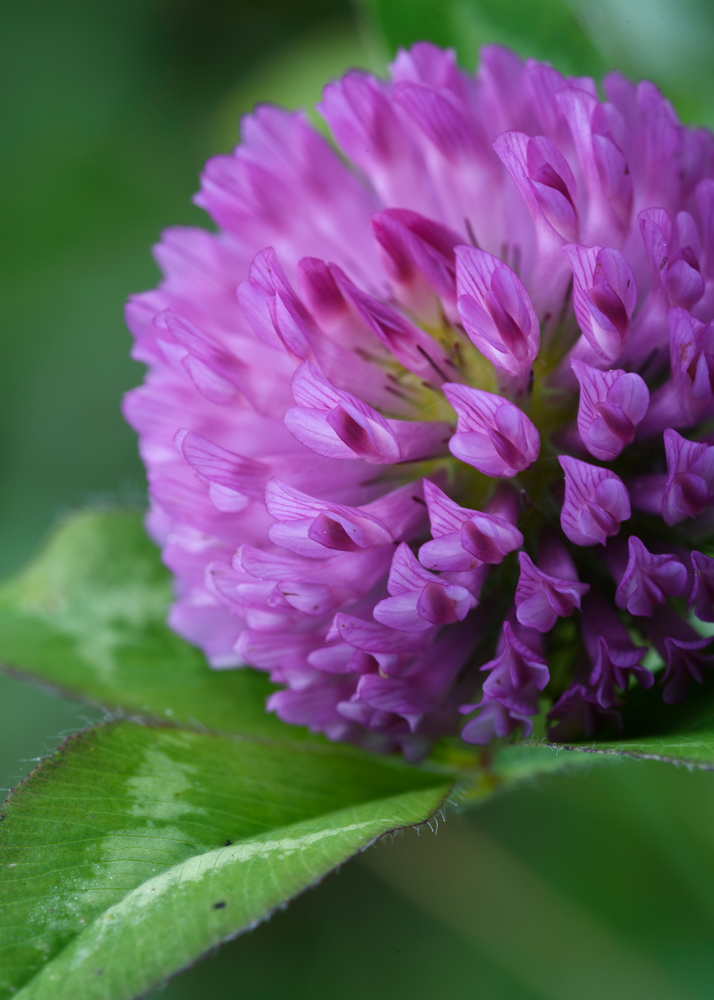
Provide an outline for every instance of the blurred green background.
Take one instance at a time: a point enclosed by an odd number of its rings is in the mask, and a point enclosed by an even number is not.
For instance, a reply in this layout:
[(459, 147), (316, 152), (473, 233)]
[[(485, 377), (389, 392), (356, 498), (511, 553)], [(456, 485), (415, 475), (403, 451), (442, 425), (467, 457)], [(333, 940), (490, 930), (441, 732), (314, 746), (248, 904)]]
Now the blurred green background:
[[(153, 286), (158, 276), (147, 249), (167, 224), (203, 222), (190, 200), (203, 160), (235, 143), (237, 118), (259, 99), (306, 106), (318, 98), (322, 82), (355, 64), (379, 67), (397, 44), (425, 36), (457, 45), (465, 65), (473, 66), (479, 43), (497, 40), (553, 61), (566, 72), (599, 72), (612, 66), (657, 80), (688, 121), (714, 126), (714, 6), (697, 0), (564, 1), (550, 0), (368, 0), (357, 10), (343, 0), (113, 0), (6, 0), (0, 6), (0, 97), (4, 154), (0, 163), (2, 386), (0, 394), (0, 572), (11, 572), (29, 557), (55, 520), (70, 508), (115, 497), (141, 504), (145, 489), (134, 438), (118, 414), (120, 395), (142, 377), (130, 360), (121, 311), (127, 293)], [(587, 773), (550, 778), (465, 816), (453, 810), (436, 835), (410, 833), (369, 852), (267, 923), (173, 981), (163, 995), (173, 1000), (307, 998), (473, 998), (500, 1000), (620, 998), (709, 998), (714, 995), (714, 775), (618, 761)], [(0, 786), (9, 787), (65, 734), (102, 715), (9, 678), (0, 678)]]

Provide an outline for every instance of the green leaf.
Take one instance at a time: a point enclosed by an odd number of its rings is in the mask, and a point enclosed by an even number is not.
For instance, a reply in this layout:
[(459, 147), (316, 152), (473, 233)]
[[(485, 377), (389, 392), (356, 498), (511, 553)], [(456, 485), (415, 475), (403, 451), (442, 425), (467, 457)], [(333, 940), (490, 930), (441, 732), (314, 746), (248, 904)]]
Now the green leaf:
[(447, 0), (437, 5), (431, 0), (362, 0), (368, 17), (385, 40), (390, 51), (426, 39), (443, 46), (455, 48), (462, 64), (467, 67), (473, 66), (479, 48), (485, 44), (496, 43), (509, 46), (524, 56), (547, 60), (566, 73), (601, 75), (605, 65), (602, 55), (565, 0)]
[(599, 757), (609, 755), (659, 761), (704, 770), (714, 770), (714, 729), (710, 729), (691, 733), (674, 733), (664, 736), (608, 742), (596, 742), (573, 744), (558, 748), (558, 752), (568, 754), (578, 753), (582, 756)]
[(443, 776), (393, 760), (368, 758), (341, 748), (291, 747), (115, 721), (74, 736), (9, 796), (0, 825), (0, 997), (46, 1000), (134, 997), (195, 960), (208, 949), (250, 927), (386, 832), (425, 821), (446, 800), (451, 784)]
[(624, 739), (599, 739), (595, 742), (573, 744), (573, 749), (582, 756), (592, 759), (594, 755), (615, 755), (641, 759), (657, 760), (705, 770), (714, 770), (714, 678), (708, 678), (702, 686), (694, 684), (686, 701), (676, 705), (668, 705), (663, 702), (661, 685), (657, 684), (648, 692), (636, 686), (628, 693), (627, 702), (623, 709), (623, 727)]
[[(714, 770), (714, 714), (711, 701), (711, 691), (695, 689), (691, 694), (689, 702), (682, 706), (664, 706), (664, 711), (656, 714), (665, 717), (668, 712), (672, 714), (667, 725), (620, 740), (601, 740), (569, 744), (525, 743), (501, 747), (494, 755), (493, 772), (499, 782), (511, 783), (527, 779), (541, 773), (553, 772), (566, 767), (602, 764), (624, 758), (652, 760), (705, 770)], [(630, 732), (628, 714), (626, 710), (624, 732)], [(647, 692), (651, 696), (657, 696), (657, 692)]]
[[(304, 729), (289, 727), (265, 711), (265, 699), (273, 689), (265, 677), (252, 670), (215, 671), (209, 668), (202, 654), (171, 631), (165, 623), (171, 595), (170, 578), (154, 545), (147, 539), (140, 515), (132, 511), (88, 511), (75, 515), (59, 527), (35, 562), (23, 573), (0, 588), (0, 661), (21, 674), (39, 679), (72, 696), (86, 698), (133, 715), (160, 717), (206, 729), (298, 741), (306, 737)], [(319, 742), (321, 738), (308, 734), (310, 741)]]

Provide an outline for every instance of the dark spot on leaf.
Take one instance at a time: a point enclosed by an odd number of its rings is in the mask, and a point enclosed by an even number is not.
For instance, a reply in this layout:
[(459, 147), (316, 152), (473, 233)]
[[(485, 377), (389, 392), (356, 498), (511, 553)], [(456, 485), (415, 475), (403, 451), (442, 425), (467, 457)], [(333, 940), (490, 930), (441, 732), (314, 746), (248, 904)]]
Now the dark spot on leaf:
[(105, 969), (101, 968), (99, 969), (95, 969), (94, 972), (95, 975), (100, 976), (104, 974), (104, 970)]
[(225, 841), (225, 845), (223, 846), (231, 846), (233, 842), (229, 839), (226, 839)]
[(214, 902), (213, 907), (215, 909), (221, 909), (226, 907), (226, 902), (224, 901), (219, 901), (215, 903)]

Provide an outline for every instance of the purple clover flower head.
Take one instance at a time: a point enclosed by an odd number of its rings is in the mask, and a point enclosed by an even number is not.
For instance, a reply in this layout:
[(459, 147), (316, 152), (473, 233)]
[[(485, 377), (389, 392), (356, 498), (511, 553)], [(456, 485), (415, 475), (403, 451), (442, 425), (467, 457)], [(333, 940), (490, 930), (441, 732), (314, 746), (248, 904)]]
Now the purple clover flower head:
[(565, 496), (560, 519), (563, 532), (572, 543), (581, 546), (587, 546), (606, 543), (607, 538), (619, 533), (621, 522), (631, 517), (631, 508), (628, 492), (621, 479), (608, 469), (589, 464), (569, 456), (561, 455), (558, 460), (565, 474)]
[(509, 478), (529, 467), (537, 459), (540, 448), (540, 438), (537, 430), (531, 421), (518, 406), (498, 395), (478, 389), (457, 384), (444, 383), (443, 390), (448, 400), (457, 412), (457, 433), (449, 440), (449, 448), (455, 457), (472, 466), (487, 476)]
[(606, 462), (617, 457), (625, 446), (634, 440), (637, 424), (645, 417), (649, 404), (649, 391), (644, 381), (638, 374), (617, 370), (602, 371), (574, 358), (572, 362), (572, 367), (580, 386), (580, 396), (577, 423), (579, 434), (585, 446), (593, 457)]
[[(553, 739), (592, 737), (600, 725), (616, 725), (631, 685), (652, 686), (637, 634), (666, 659), (664, 700), (676, 700), (705, 675), (709, 657), (696, 623), (714, 621), (714, 572), (709, 540), (714, 482), (710, 423), (714, 415), (714, 138), (708, 131), (687, 129), (654, 87), (608, 76), (603, 102), (592, 79), (567, 80), (552, 68), (488, 46), (475, 76), (459, 69), (453, 54), (424, 42), (398, 54), (385, 80), (357, 70), (327, 86), (320, 107), (338, 150), (301, 114), (263, 105), (243, 120), (240, 147), (207, 163), (197, 199), (216, 229), (171, 228), (155, 251), (164, 277), (156, 290), (134, 297), (126, 308), (136, 358), (149, 368), (145, 384), (127, 395), (123, 411), (140, 436), (152, 500), (147, 525), (176, 581), (169, 624), (219, 668), (262, 669), (280, 688), (267, 703), (282, 719), (372, 749), (418, 759), (441, 737), (458, 735), (475, 744), (532, 730), (534, 716), (545, 711)], [(568, 615), (578, 657), (551, 680), (548, 665)], [(617, 586), (611, 602), (602, 583), (609, 571)], [(671, 607), (689, 601), (688, 623)]]

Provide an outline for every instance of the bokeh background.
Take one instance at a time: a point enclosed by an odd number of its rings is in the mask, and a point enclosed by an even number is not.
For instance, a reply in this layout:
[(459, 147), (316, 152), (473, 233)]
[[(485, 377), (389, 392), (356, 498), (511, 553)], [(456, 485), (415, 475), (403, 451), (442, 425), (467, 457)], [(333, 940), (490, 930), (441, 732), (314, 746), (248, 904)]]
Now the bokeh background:
[[(5, 0), (0, 5), (1, 220), (0, 265), (0, 572), (9, 574), (29, 558), (58, 517), (69, 509), (114, 498), (141, 505), (145, 489), (134, 438), (119, 416), (120, 395), (142, 377), (129, 358), (121, 308), (128, 293), (152, 286), (158, 277), (148, 249), (166, 224), (205, 224), (191, 200), (203, 160), (234, 145), (239, 116), (261, 99), (305, 107), (318, 99), (322, 83), (356, 64), (379, 69), (398, 44), (424, 37), (457, 45), (464, 65), (474, 66), (478, 44), (496, 40), (552, 61), (565, 72), (601, 72), (611, 67), (656, 80), (688, 122), (714, 126), (714, 5), (702, 0), (501, 0), (367, 0), (358, 9), (345, 0)], [(452, 809), (437, 832), (410, 833), (370, 851), (265, 924), (175, 979), (162, 994), (170, 1000), (333, 1000), (448, 997), (487, 1000), (640, 1000), (683, 1000), (714, 997), (714, 774), (690, 773), (661, 764), (617, 762), (540, 782), (467, 815)], [(67, 734), (102, 713), (0, 676), (0, 786), (9, 788)]]

